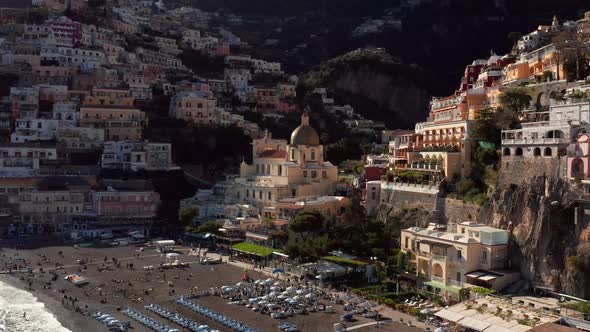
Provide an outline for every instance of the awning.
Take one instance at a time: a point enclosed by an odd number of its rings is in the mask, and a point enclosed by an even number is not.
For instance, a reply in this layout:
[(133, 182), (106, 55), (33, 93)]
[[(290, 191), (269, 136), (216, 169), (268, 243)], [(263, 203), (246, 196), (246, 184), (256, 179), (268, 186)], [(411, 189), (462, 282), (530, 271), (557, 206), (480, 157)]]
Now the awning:
[(450, 292), (458, 294), (461, 289), (461, 288), (456, 286), (450, 285), (444, 285), (444, 284), (432, 281), (427, 281), (429, 282), (424, 282), (424, 284), (435, 288), (439, 288), (443, 290), (450, 291)]
[(448, 321), (453, 322), (455, 323), (464, 318), (462, 314), (445, 309), (443, 309), (433, 314), (436, 316)]
[(498, 276), (488, 274), (477, 278), (479, 280), (485, 281), (489, 281), (497, 279)]
[(497, 325), (492, 325), (490, 326), (483, 331), (487, 332), (515, 332), (511, 330)]
[(289, 255), (282, 253), (278, 252), (274, 251), (276, 252), (273, 252), (273, 254), (278, 256), (288, 258), (289, 256)]
[(250, 238), (258, 240), (262, 240), (265, 241), (269, 239), (269, 236), (248, 232), (245, 234), (246, 238)]
[(426, 244), (427, 245), (440, 247), (445, 248), (451, 247), (453, 245), (449, 244), (432, 241), (426, 240), (419, 240), (418, 242), (422, 244)]
[(478, 331), (483, 331), (487, 328), (490, 327), (491, 324), (485, 322), (480, 320), (469, 317), (466, 317), (459, 321), (459, 324), (464, 327)]
[(473, 272), (466, 274), (466, 277), (477, 278), (486, 274), (483, 272), (479, 272), (475, 271), (477, 272)]

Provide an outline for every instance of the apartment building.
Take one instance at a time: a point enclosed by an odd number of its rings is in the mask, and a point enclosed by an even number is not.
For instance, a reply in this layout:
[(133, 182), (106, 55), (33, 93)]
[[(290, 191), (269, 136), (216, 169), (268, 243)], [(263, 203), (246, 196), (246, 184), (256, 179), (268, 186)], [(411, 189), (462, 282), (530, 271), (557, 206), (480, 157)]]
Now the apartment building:
[(55, 145), (45, 145), (37, 143), (21, 143), (19, 144), (0, 144), (0, 175), (7, 176), (28, 176), (37, 174), (43, 162), (48, 162), (57, 160), (57, 153)]
[(435, 227), (422, 228), (418, 227), (412, 227), (401, 231), (401, 249), (405, 252), (411, 254), (411, 262), (417, 276), (423, 280), (423, 286), (425, 291), (453, 300), (459, 300), (459, 291), (463, 288), (477, 286), (500, 290), (518, 280), (520, 274), (507, 270), (509, 256), (508, 247), (509, 235), (508, 231), (472, 222), (463, 222), (459, 224), (450, 224), (447, 230), (441, 230)]
[(105, 132), (105, 140), (109, 141), (126, 140), (139, 140), (142, 138), (143, 128), (146, 124), (147, 118), (144, 112), (132, 106), (119, 106), (98, 105), (94, 106), (83, 106), (80, 110), (80, 127), (104, 128)]
[(177, 94), (171, 99), (169, 112), (170, 116), (194, 124), (212, 124), (216, 123), (216, 112), (217, 100), (210, 95), (212, 94), (201, 91), (182, 91)]
[(103, 191), (96, 191), (91, 193), (91, 198), (92, 210), (98, 220), (104, 222), (123, 223), (148, 222), (152, 220), (156, 217), (160, 201), (160, 195), (152, 191), (120, 191), (110, 188), (109, 190)]
[(172, 159), (172, 149), (170, 143), (152, 143), (144, 141), (133, 142), (131, 141), (121, 141), (117, 142), (105, 142), (103, 152), (101, 159), (101, 167), (111, 169), (158, 171), (168, 171), (173, 168)]

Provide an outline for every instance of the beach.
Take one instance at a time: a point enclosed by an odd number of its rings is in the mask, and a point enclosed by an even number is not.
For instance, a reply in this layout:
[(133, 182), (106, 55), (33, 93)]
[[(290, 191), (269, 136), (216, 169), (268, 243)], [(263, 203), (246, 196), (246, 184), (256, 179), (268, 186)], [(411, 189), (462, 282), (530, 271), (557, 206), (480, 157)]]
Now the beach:
[[(31, 268), (32, 272), (13, 272), (0, 275), (0, 280), (23, 290), (29, 290), (37, 298), (40, 308), (35, 311), (46, 310), (48, 317), (39, 314), (39, 319), (51, 320), (51, 315), (55, 315), (57, 325), (49, 330), (58, 332), (77, 331), (91, 332), (109, 330), (89, 315), (97, 311), (109, 313), (119, 320), (130, 321), (120, 310), (130, 307), (182, 331), (181, 327), (144, 309), (145, 305), (152, 303), (158, 304), (221, 331), (229, 331), (226, 327), (193, 312), (175, 302), (178, 296), (225, 285), (234, 285), (242, 280), (244, 268), (230, 264), (204, 265), (198, 264), (198, 257), (186, 255), (188, 248), (178, 248), (179, 262), (188, 263), (187, 267), (161, 271), (156, 269), (145, 272), (143, 266), (157, 266), (166, 259), (153, 248), (147, 248), (141, 252), (134, 246), (100, 248), (64, 246), (52, 246), (42, 248), (24, 249), (2, 249), (0, 256), (0, 270), (15, 267), (23, 271)], [(229, 304), (228, 300), (215, 296), (203, 296), (194, 301), (255, 328), (260, 331), (278, 331), (278, 326), (282, 321), (250, 310), (244, 306)], [(288, 317), (287, 321), (296, 324), (300, 331), (331, 331), (343, 312), (342, 307), (334, 306), (335, 313), (318, 312)], [(70, 274), (77, 274), (87, 279), (88, 285), (77, 286), (63, 278)], [(251, 279), (269, 278), (259, 272), (248, 270)], [(22, 311), (33, 310), (25, 307), (15, 307), (12, 314), (12, 320)], [(133, 331), (151, 331), (133, 321)], [(396, 331), (420, 331), (400, 324)], [(360, 317), (358, 324), (372, 321)], [(382, 325), (381, 330), (386, 331), (394, 327)], [(85, 265), (79, 264), (79, 260), (85, 260)]]

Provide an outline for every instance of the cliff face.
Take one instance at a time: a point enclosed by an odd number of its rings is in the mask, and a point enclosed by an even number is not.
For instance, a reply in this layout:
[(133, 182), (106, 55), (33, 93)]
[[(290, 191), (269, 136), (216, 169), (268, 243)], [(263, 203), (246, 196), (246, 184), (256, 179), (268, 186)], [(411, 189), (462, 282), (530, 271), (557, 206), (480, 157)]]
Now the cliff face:
[[(512, 225), (509, 253), (511, 267), (520, 271), (523, 279), (528, 282), (528, 286), (543, 285), (559, 291), (581, 297), (590, 297), (590, 272), (587, 267), (588, 243), (590, 228), (590, 222), (584, 213), (585, 203), (577, 201), (575, 190), (559, 176), (551, 172), (540, 174), (515, 173), (503, 171), (503, 182), (492, 195), (488, 203), (481, 208), (478, 217), (478, 221), (498, 228), (509, 229), (509, 221)], [(512, 183), (507, 178), (519, 179)], [(546, 169), (558, 170), (551, 166)]]
[(325, 87), (334, 92), (334, 96), (338, 104), (351, 104), (357, 112), (370, 119), (384, 121), (389, 128), (411, 128), (416, 122), (424, 121), (427, 113), (429, 100), (428, 85), (428, 74), (415, 65), (407, 65), (387, 54), (383, 50), (371, 49), (364, 49), (351, 52), (325, 62), (304, 76), (303, 83), (309, 93), (315, 87)]

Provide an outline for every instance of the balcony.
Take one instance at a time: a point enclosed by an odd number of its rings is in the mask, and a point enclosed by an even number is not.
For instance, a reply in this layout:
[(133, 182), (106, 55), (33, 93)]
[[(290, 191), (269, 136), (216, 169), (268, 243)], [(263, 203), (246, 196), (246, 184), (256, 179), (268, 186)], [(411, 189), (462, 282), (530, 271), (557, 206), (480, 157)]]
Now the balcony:
[(460, 281), (454, 280), (450, 278), (447, 281), (447, 285), (456, 286), (462, 288), (464, 287), (464, 283)]
[(432, 275), (431, 278), (432, 281), (437, 282), (443, 284), (445, 284), (445, 281), (443, 277), (436, 276)]
[(566, 138), (521, 138), (517, 139), (502, 139), (502, 145), (543, 145), (564, 144), (569, 144), (570, 139)]
[(431, 257), (433, 261), (437, 261), (445, 263), (447, 261), (448, 257), (444, 255), (435, 254), (431, 254)]

